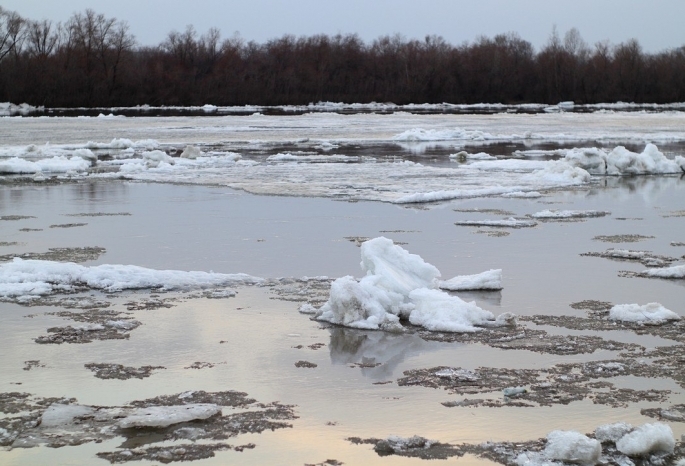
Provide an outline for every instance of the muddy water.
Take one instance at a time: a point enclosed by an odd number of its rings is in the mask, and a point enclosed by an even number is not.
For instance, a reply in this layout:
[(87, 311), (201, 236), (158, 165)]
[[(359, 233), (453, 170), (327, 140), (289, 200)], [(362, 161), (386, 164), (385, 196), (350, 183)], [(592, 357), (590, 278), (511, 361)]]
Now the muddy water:
[[(685, 217), (667, 215), (684, 208), (685, 181), (677, 178), (607, 179), (605, 188), (563, 192), (537, 199), (476, 199), (451, 202), (426, 210), (376, 203), (350, 203), (321, 199), (255, 196), (220, 188), (115, 182), (6, 187), (0, 191), (1, 214), (36, 217), (0, 222), (1, 254), (40, 252), (57, 247), (99, 246), (107, 252), (86, 264), (131, 264), (158, 269), (199, 270), (232, 273), (242, 272), (269, 278), (282, 277), (360, 275), (359, 250), (350, 237), (388, 236), (439, 268), (445, 278), (502, 267), (505, 289), (497, 293), (473, 293), (461, 295), (498, 314), (507, 310), (522, 315), (585, 315), (568, 305), (590, 299), (620, 304), (658, 302), (683, 316), (684, 282), (618, 277), (619, 270), (643, 271), (639, 263), (613, 261), (579, 254), (615, 248), (647, 250), (657, 254), (680, 257), (685, 250), (669, 243), (685, 241)], [(39, 345), (32, 341), (50, 327), (70, 322), (47, 313), (62, 309), (1, 303), (0, 392), (23, 391), (39, 396), (76, 397), (81, 404), (109, 406), (189, 390), (240, 390), (263, 402), (277, 401), (297, 406), (293, 428), (240, 437), (239, 443), (256, 443), (254, 450), (221, 452), (196, 464), (312, 464), (331, 458), (350, 464), (388, 464), (367, 445), (351, 445), (346, 437), (422, 436), (450, 443), (536, 439), (557, 428), (590, 432), (598, 425), (621, 420), (640, 425), (653, 419), (640, 415), (640, 408), (660, 405), (641, 401), (619, 409), (584, 401), (562, 406), (535, 408), (446, 408), (439, 403), (456, 399), (445, 390), (422, 387), (400, 387), (395, 382), (404, 371), (443, 365), (474, 369), (480, 366), (542, 369), (564, 362), (580, 362), (615, 358), (618, 352), (605, 351), (571, 356), (543, 355), (528, 351), (500, 350), (486, 345), (431, 342), (414, 335), (396, 335), (325, 327), (296, 312), (300, 303), (280, 300), (269, 287), (244, 287), (233, 298), (214, 299), (162, 293), (163, 298), (175, 298), (170, 308), (132, 311), (132, 316), (143, 324), (126, 340), (97, 341), (86, 344)], [(506, 230), (507, 236), (490, 236), (481, 232), (494, 229), (456, 226), (455, 221), (505, 218), (494, 214), (454, 211), (476, 209), (503, 209), (522, 217), (545, 209), (608, 210), (612, 215), (578, 222), (541, 222), (534, 228)], [(2, 464), (96, 464), (95, 452), (115, 450), (124, 439), (56, 449), (41, 447), (0, 452)], [(164, 366), (147, 379), (101, 380), (83, 366), (90, 363)], [(669, 379), (627, 379), (613, 382), (629, 387), (674, 390), (667, 405), (685, 402), (681, 388)], [(653, 347), (674, 344), (668, 340), (618, 331), (594, 333), (606, 338)], [(112, 309), (124, 309), (126, 301), (147, 299), (151, 293), (140, 292), (118, 296), (94, 295), (112, 302)], [(654, 237), (635, 243), (604, 243), (593, 237), (632, 234)], [(482, 464), (483, 460), (469, 457), (451, 460), (460, 464)], [(417, 464), (422, 460), (392, 457), (393, 464)], [(214, 367), (187, 369), (194, 362), (210, 362)], [(28, 360), (38, 360), (44, 366), (23, 370)], [(671, 423), (677, 438), (685, 432), (682, 424)], [(298, 360), (317, 364), (314, 368), (295, 367)], [(545, 327), (550, 333), (569, 334), (575, 331)], [(76, 216), (72, 214), (128, 213), (110, 216)], [(86, 222), (86, 225), (58, 228), (49, 226)]]

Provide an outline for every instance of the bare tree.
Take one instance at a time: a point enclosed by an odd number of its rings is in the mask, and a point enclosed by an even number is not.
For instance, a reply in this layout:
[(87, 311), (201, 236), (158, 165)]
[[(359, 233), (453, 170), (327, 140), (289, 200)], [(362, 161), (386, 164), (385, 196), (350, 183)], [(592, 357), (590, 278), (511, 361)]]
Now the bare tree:
[(12, 53), (16, 54), (23, 38), (24, 25), (25, 21), (18, 13), (0, 8), (0, 63), (8, 54)]

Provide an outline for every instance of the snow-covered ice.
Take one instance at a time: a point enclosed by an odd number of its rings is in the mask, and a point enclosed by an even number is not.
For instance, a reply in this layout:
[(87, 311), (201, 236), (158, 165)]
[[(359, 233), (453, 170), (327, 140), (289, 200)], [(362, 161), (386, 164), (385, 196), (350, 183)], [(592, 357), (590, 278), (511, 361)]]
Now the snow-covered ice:
[(649, 269), (642, 272), (642, 274), (651, 277), (660, 278), (681, 279), (685, 278), (685, 265), (676, 265), (671, 267), (657, 268)]
[(674, 312), (665, 308), (661, 304), (653, 302), (644, 305), (634, 304), (628, 304), (616, 305), (611, 308), (609, 312), (609, 319), (627, 322), (650, 323), (656, 324), (671, 320), (679, 320), (680, 316)]
[(502, 283), (502, 269), (492, 269), (479, 274), (458, 276), (452, 278), (448, 280), (439, 282), (439, 288), (452, 291), (485, 290), (500, 290), (503, 288)]
[(244, 274), (226, 274), (197, 271), (157, 270), (131, 265), (121, 265), (105, 264), (97, 266), (84, 266), (78, 264), (39, 260), (25, 260), (17, 258), (10, 262), (0, 264), (0, 297), (13, 298), (39, 296), (57, 292), (72, 291), (80, 287), (84, 287), (112, 292), (134, 289), (188, 290), (224, 286), (259, 283), (262, 279)]
[(466, 302), (457, 297), (438, 290), (440, 272), (417, 255), (411, 254), (385, 237), (379, 237), (365, 242), (361, 245), (362, 269), (366, 274), (360, 281), (350, 276), (339, 278), (332, 283), (329, 300), (317, 311), (316, 319), (346, 326), (367, 329), (401, 330), (400, 319), (407, 319), (410, 323), (433, 331), (474, 332), (485, 326), (508, 325), (509, 320), (495, 320), (492, 313), (482, 309), (472, 302)]

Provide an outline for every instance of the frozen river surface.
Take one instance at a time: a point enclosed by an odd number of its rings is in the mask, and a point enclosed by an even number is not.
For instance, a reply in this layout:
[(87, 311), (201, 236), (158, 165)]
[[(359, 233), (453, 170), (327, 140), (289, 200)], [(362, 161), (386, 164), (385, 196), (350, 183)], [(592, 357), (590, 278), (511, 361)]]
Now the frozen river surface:
[[(656, 447), (649, 453), (671, 465), (679, 458), (685, 418), (684, 327), (682, 320), (613, 319), (612, 305), (637, 304), (642, 317), (654, 302), (684, 317), (685, 279), (680, 275), (685, 253), (685, 117), (682, 112), (605, 114), (392, 115), (319, 113), (285, 116), (38, 118), (0, 119), (0, 334), (4, 356), (0, 361), (0, 464), (102, 464), (144, 460), (153, 463), (194, 460), (197, 464), (372, 464), (417, 464), (442, 455), (459, 464), (561, 461), (542, 439), (556, 429), (592, 434), (598, 426), (618, 422), (667, 424), (678, 442), (671, 456)], [(493, 314), (516, 313), (518, 323), (467, 333), (431, 331), (403, 320), (403, 332), (362, 329), (315, 320), (302, 312), (325, 304), (333, 280), (349, 275), (362, 279), (359, 245), (381, 235), (436, 267), (444, 279), (502, 268), (502, 290), (449, 292)], [(634, 461), (608, 442), (601, 452), (606, 461)], [(407, 272), (395, 263), (388, 273), (405, 281)], [(406, 440), (415, 435), (440, 443), (436, 445)], [(672, 278), (648, 278), (657, 269)]]

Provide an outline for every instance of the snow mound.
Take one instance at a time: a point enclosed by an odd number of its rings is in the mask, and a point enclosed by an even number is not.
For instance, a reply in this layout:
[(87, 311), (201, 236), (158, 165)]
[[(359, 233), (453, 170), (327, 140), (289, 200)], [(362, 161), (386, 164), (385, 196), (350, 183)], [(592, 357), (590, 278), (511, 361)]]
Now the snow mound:
[(685, 265), (678, 265), (669, 267), (649, 269), (642, 272), (642, 274), (650, 277), (661, 278), (681, 279), (685, 278)]
[(379, 237), (363, 243), (361, 247), (362, 269), (367, 274), (359, 281), (350, 276), (339, 278), (332, 283), (328, 301), (317, 312), (315, 319), (356, 328), (401, 331), (400, 319), (408, 320), (411, 324), (421, 326), (431, 331), (474, 332), (485, 326), (507, 326), (510, 320), (494, 320), (493, 314), (459, 298), (436, 289), (441, 274), (434, 266), (425, 262), (420, 256), (411, 254), (385, 237)]
[(680, 316), (674, 312), (667, 309), (658, 303), (649, 303), (642, 306), (635, 304), (625, 304), (613, 306), (609, 312), (609, 319), (626, 322), (647, 323), (656, 324), (663, 323), (669, 320), (680, 320)]
[(452, 278), (446, 281), (440, 281), (438, 286), (442, 289), (453, 291), (482, 290), (502, 290), (502, 269), (492, 269), (479, 274), (458, 276)]
[(646, 455), (652, 452), (662, 452), (673, 453), (675, 446), (675, 441), (672, 430), (668, 425), (661, 423), (643, 424), (616, 442), (616, 446), (619, 451), (630, 456), (641, 456)]
[(147, 427), (166, 427), (175, 424), (197, 420), (204, 420), (221, 413), (221, 407), (214, 404), (188, 404), (177, 406), (159, 406), (135, 409), (128, 415), (117, 423), (120, 428)]
[(543, 452), (544, 456), (549, 459), (585, 465), (593, 465), (598, 462), (601, 452), (601, 446), (600, 442), (587, 436), (575, 431), (563, 431), (557, 430), (547, 434), (547, 444)]
[(244, 274), (232, 274), (210, 273), (197, 271), (156, 270), (130, 265), (116, 265), (106, 264), (90, 267), (71, 263), (37, 260), (23, 260), (15, 257), (12, 262), (0, 264), (0, 297), (4, 298), (35, 297), (61, 291), (72, 291), (77, 288), (84, 287), (112, 292), (128, 289), (159, 289), (165, 291), (199, 289), (222, 286), (259, 283), (262, 279)]

